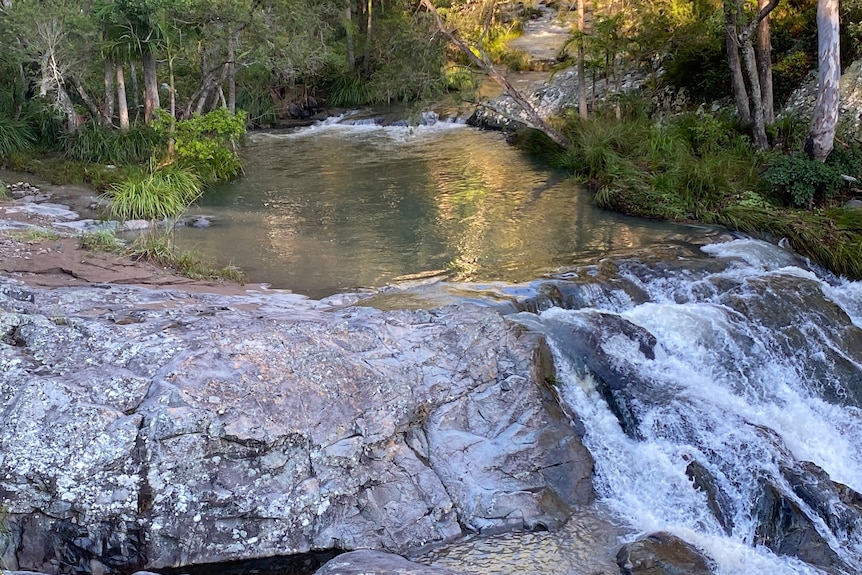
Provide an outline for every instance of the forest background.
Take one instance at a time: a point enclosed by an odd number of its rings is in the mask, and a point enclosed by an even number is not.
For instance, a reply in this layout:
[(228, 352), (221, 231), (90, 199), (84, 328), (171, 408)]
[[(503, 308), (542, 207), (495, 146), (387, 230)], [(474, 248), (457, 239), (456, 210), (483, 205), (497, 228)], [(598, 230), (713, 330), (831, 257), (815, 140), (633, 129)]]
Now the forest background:
[[(163, 219), (177, 216), (213, 182), (238, 176), (242, 168), (237, 149), (245, 129), (275, 125), (286, 118), (313, 118), (323, 109), (404, 102), (421, 106), (451, 98), (472, 99), (483, 77), (530, 67), (529, 58), (506, 45), (540, 9), (538, 1), (431, 0), (1, 0), (0, 33), (0, 162), (13, 169), (31, 171), (58, 183), (87, 181), (104, 193), (113, 218)], [(560, 54), (554, 70), (577, 66), (580, 82), (578, 107), (531, 124), (540, 130), (522, 132), (517, 139), (524, 148), (578, 174), (594, 192), (598, 205), (645, 217), (714, 223), (787, 240), (794, 249), (841, 274), (862, 278), (862, 219), (856, 199), (862, 163), (857, 124), (837, 125), (838, 99), (824, 108), (822, 91), (816, 109), (835, 108), (826, 116), (828, 144), (817, 144), (813, 136), (819, 118), (795, 113), (778, 114), (791, 94), (819, 70), (837, 91), (836, 74), (859, 58), (862, 10), (861, 0), (722, 0), (559, 0), (549, 3), (571, 27), (571, 40)], [(622, 76), (635, 73), (646, 78), (638, 92), (622, 91)], [(661, 99), (683, 95), (690, 108), (669, 114)], [(833, 32), (824, 49), (824, 29)], [(149, 254), (168, 258), (170, 249)]]

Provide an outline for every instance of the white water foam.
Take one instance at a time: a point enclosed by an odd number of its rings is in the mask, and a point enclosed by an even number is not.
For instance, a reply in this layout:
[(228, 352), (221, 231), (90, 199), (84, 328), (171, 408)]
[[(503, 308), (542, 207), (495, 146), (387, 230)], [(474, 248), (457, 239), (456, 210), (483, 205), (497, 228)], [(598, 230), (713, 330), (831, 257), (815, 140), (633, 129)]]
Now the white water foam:
[[(797, 328), (809, 338), (808, 346), (797, 355), (783, 356), (772, 332), (758, 321), (720, 303), (719, 293), (693, 289), (691, 283), (709, 283), (713, 277), (661, 277), (638, 281), (655, 302), (602, 311), (616, 315), (650, 332), (656, 339), (653, 358), (646, 357), (635, 342), (622, 334), (602, 333), (598, 345), (613, 364), (635, 374), (656, 400), (638, 414), (643, 442), (626, 435), (589, 374), (569, 362), (547, 326), (554, 322), (584, 327), (596, 310), (547, 309), (538, 316), (519, 313), (514, 319), (548, 335), (563, 385), (562, 398), (586, 425), (585, 443), (596, 460), (595, 485), (604, 501), (639, 532), (669, 531), (702, 548), (716, 562), (721, 575), (800, 574), (823, 572), (792, 557), (777, 556), (767, 548), (752, 546), (758, 521), (752, 512), (761, 479), (768, 476), (797, 507), (810, 510), (781, 475), (780, 465), (789, 459), (814, 462), (834, 480), (862, 493), (862, 409), (828, 402), (815, 393), (820, 387), (806, 361), (812, 357), (827, 363), (827, 352), (849, 359), (841, 349), (840, 335), (829, 335), (817, 320), (816, 310)], [(800, 266), (800, 259), (776, 246), (753, 240), (737, 240), (704, 248), (710, 255), (737, 260), (717, 275), (733, 279), (738, 298), (758, 297), (756, 292), (747, 293), (746, 280), (760, 277), (763, 281), (792, 279), (819, 282), (825, 298), (841, 306), (858, 326), (862, 311), (862, 284), (851, 282), (827, 283)], [(731, 536), (727, 536), (708, 506), (705, 493), (695, 488), (685, 471), (692, 460), (706, 466), (733, 504)], [(851, 566), (862, 571), (860, 530), (834, 535), (814, 512), (807, 513), (826, 542)]]

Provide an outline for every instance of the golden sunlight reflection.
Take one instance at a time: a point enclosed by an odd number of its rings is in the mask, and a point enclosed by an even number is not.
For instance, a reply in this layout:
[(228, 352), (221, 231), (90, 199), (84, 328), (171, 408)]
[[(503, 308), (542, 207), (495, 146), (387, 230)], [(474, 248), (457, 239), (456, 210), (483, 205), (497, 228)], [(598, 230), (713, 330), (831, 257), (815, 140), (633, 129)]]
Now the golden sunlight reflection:
[(542, 167), (505, 143), (500, 135), (458, 126), (435, 127), (398, 128), (334, 126), (293, 133), (278, 133), (252, 140), (246, 150), (245, 177), (208, 193), (194, 213), (207, 216), (214, 225), (205, 229), (187, 228), (179, 230), (179, 241), (220, 261), (230, 261), (245, 270), (249, 279), (315, 296), (386, 284), (416, 274), (446, 269), (451, 280), (524, 282), (560, 268), (593, 261), (615, 250), (645, 246), (671, 234), (674, 226), (621, 217), (595, 208), (588, 193), (563, 173)]

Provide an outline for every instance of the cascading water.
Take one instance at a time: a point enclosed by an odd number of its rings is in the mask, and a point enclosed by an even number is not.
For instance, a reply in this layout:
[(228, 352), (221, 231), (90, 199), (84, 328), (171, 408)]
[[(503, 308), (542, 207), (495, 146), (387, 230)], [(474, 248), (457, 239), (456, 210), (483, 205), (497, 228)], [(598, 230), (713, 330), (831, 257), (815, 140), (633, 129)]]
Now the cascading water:
[(515, 320), (546, 335), (556, 356), (562, 401), (586, 425), (585, 443), (596, 459), (595, 484), (602, 500), (635, 529), (642, 532), (669, 531), (700, 547), (714, 561), (720, 574), (862, 573), (862, 465), (862, 309), (859, 284), (819, 275), (786, 251), (756, 240), (735, 240), (702, 248), (710, 256), (684, 251), (656, 261), (618, 259), (539, 286), (542, 294), (524, 304), (531, 311), (512, 315)]

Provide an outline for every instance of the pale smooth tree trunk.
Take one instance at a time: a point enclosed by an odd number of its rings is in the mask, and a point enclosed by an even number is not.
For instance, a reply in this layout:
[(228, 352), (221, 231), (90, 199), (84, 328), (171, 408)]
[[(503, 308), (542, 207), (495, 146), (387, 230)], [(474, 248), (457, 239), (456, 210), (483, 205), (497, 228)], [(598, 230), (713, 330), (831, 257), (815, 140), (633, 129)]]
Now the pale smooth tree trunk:
[(150, 45), (145, 45), (142, 59), (145, 89), (144, 92), (144, 121), (149, 126), (153, 118), (153, 111), (161, 106), (159, 97), (155, 55)]
[(824, 162), (833, 148), (835, 134), (839, 116), (840, 84), (839, 0), (818, 0), (817, 11), (818, 43), (818, 92), (811, 126), (803, 149), (814, 160)]
[(129, 130), (129, 118), (128, 103), (126, 95), (124, 72), (122, 64), (118, 63), (116, 66), (116, 77), (117, 95), (119, 122), (121, 131), (125, 132)]
[(226, 105), (232, 115), (236, 113), (236, 65), (235, 60), (238, 41), (238, 32), (234, 32), (229, 36), (227, 50), (228, 67), (227, 72), (228, 93)]
[(57, 96), (57, 102), (60, 108), (66, 117), (66, 133), (73, 134), (78, 131), (78, 118), (72, 100), (61, 83), (56, 86)]
[(352, 8), (348, 2), (348, 5), (344, 12), (346, 39), (346, 46), (347, 52), (346, 56), (348, 71), (352, 73), (355, 69), (356, 62), (355, 59), (355, 53), (354, 32), (352, 18)]
[[(771, 28), (769, 18), (765, 17), (760, 22), (757, 28), (757, 41), (755, 45), (758, 72), (761, 91), (761, 97), (765, 124), (769, 126), (775, 123), (772, 66)], [(758, 10), (761, 11), (768, 6), (769, 0), (758, 0)]]
[(760, 150), (766, 150), (769, 146), (768, 139), (765, 130), (765, 120), (762, 96), (755, 51), (753, 44), (750, 38), (745, 38), (742, 43), (742, 55), (746, 73), (749, 79), (751, 102), (751, 112), (752, 134), (756, 148)]
[(112, 123), (114, 114), (116, 97), (115, 94), (115, 81), (116, 73), (115, 66), (110, 58), (106, 58), (104, 64), (104, 100), (102, 113), (103, 115), (103, 124), (109, 127)]

